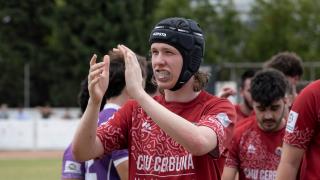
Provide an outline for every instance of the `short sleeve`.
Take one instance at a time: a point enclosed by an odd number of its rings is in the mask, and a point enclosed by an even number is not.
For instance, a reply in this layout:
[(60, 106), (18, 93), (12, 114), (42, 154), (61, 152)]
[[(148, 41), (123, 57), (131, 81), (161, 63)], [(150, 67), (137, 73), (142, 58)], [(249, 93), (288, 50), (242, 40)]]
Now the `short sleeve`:
[(206, 115), (202, 116), (198, 124), (200, 126), (206, 126), (210, 128), (215, 132), (217, 136), (218, 144), (216, 148), (210, 154), (217, 158), (223, 153), (226, 151), (229, 144), (231, 140), (233, 132), (234, 124), (236, 117), (236, 113), (233, 105), (227, 100), (223, 100), (211, 107), (209, 111)]
[(103, 145), (105, 153), (106, 154), (110, 153), (115, 150), (123, 149), (127, 149), (128, 143), (128, 135), (129, 127), (131, 122), (132, 114), (133, 109), (136, 107), (133, 102), (134, 101), (129, 101), (121, 108), (110, 117), (108, 121), (100, 125), (97, 130), (97, 135), (98, 137), (101, 141)]
[(67, 179), (84, 179), (85, 173), (85, 163), (83, 163), (75, 161), (72, 155), (71, 145), (69, 145), (67, 149), (64, 152), (64, 153), (62, 161), (62, 172), (61, 177)]
[(112, 152), (111, 157), (115, 166), (116, 166), (125, 161), (128, 160), (128, 150), (126, 149), (122, 149), (124, 150), (120, 150), (114, 151)]
[(320, 96), (319, 94), (320, 90), (320, 81), (318, 81), (319, 86), (317, 87), (310, 86), (306, 87), (296, 99), (290, 112), (287, 120), (286, 131), (284, 139), (285, 143), (292, 145), (298, 148), (305, 149), (308, 147), (311, 140), (315, 133), (315, 129), (319, 126)]
[(239, 138), (238, 138), (234, 136), (235, 137), (233, 137), (228, 150), (226, 154), (227, 158), (226, 159), (225, 166), (227, 167), (234, 168), (238, 168), (239, 166), (239, 155), (238, 157), (239, 149)]

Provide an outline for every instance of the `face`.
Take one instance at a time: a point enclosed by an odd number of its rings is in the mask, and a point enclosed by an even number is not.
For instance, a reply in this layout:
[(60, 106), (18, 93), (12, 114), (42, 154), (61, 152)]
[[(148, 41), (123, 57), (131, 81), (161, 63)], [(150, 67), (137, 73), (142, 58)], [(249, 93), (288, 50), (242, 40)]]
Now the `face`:
[(247, 78), (244, 82), (244, 86), (242, 90), (241, 88), (241, 93), (240, 91), (242, 97), (243, 97), (244, 104), (248, 107), (247, 108), (252, 110), (252, 99), (250, 91), (251, 79), (252, 78)]
[(179, 77), (182, 68), (183, 62), (182, 56), (181, 55), (179, 51), (175, 48), (174, 47), (164, 43), (153, 43), (151, 46), (152, 61), (152, 65), (154, 73), (154, 76), (158, 86), (162, 89), (169, 89), (173, 88), (177, 81)]
[(260, 103), (253, 101), (253, 107), (256, 115), (256, 119), (260, 128), (265, 131), (270, 132), (276, 131), (284, 127), (285, 123), (284, 116), (287, 111), (286, 110), (286, 102), (285, 98), (282, 98), (282, 99), (274, 101), (270, 106), (266, 107), (262, 106)]
[(289, 84), (293, 84), (292, 85), (296, 86), (299, 81), (300, 81), (300, 77), (298, 76), (286, 76), (289, 82)]

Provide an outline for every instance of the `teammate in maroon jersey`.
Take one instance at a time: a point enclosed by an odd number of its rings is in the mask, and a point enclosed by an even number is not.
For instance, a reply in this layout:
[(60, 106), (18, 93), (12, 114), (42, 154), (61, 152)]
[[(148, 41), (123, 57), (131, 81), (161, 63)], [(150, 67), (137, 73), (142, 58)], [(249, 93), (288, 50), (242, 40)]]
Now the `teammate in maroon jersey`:
[(288, 114), (288, 109), (286, 95), (288, 88), (288, 83), (285, 76), (279, 71), (272, 69), (267, 69), (257, 73), (252, 80), (250, 89), (252, 96), (255, 115), (248, 118), (237, 124), (235, 130), (231, 145), (229, 149), (222, 180), (234, 180), (238, 171), (239, 173), (239, 179), (275, 179), (276, 175), (276, 170), (280, 160), (283, 135), (285, 130), (285, 119)]
[(320, 135), (319, 131), (320, 123), (320, 80), (318, 80), (313, 82), (303, 89), (296, 99), (290, 112), (288, 117), (284, 141), (283, 152), (277, 173), (277, 180), (283, 180), (296, 179), (300, 167), (300, 179), (304, 180), (305, 179), (311, 180), (316, 179), (320, 179), (320, 175), (318, 165), (320, 161)]
[(102, 96), (107, 89), (113, 87), (108, 87), (108, 71), (109, 57), (105, 56), (103, 62), (96, 63), (96, 56), (93, 56), (90, 63), (89, 82), (90, 99), (86, 110), (82, 118), (73, 142), (73, 154), (79, 160), (84, 160), (94, 158), (110, 152), (116, 149), (129, 148), (129, 179), (221, 179), (221, 158), (230, 140), (236, 115), (233, 105), (227, 100), (213, 96), (203, 90), (208, 80), (208, 76), (198, 70), (204, 56), (204, 35), (198, 24), (193, 20), (182, 18), (168, 18), (159, 22), (151, 32), (149, 41), (151, 46), (152, 64), (156, 83), (164, 95), (152, 97), (143, 90), (141, 72), (136, 57), (130, 49), (123, 45), (119, 45), (118, 49), (124, 54), (126, 66), (126, 90), (133, 100), (127, 103), (106, 123), (97, 128), (95, 121), (97, 117)]

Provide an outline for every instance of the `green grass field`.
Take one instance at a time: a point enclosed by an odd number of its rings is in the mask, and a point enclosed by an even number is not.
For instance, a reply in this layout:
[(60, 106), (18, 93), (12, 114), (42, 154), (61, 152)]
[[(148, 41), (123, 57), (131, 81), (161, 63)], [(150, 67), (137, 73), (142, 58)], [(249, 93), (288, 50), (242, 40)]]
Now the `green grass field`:
[(61, 158), (56, 158), (46, 159), (43, 158), (39, 159), (0, 159), (0, 171), (1, 177), (0, 179), (7, 180), (58, 180), (60, 179), (61, 169)]

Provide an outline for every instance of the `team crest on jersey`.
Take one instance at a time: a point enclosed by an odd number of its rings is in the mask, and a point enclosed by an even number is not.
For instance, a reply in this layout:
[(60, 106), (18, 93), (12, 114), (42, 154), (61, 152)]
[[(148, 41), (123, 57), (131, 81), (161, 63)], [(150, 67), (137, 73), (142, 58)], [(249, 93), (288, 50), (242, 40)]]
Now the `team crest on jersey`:
[(298, 113), (291, 110), (289, 114), (287, 123), (286, 127), (286, 131), (290, 133), (291, 133), (293, 132), (297, 121), (298, 115)]
[(225, 127), (228, 127), (231, 122), (231, 121), (228, 117), (226, 113), (220, 113), (216, 115), (216, 117), (221, 124)]
[(275, 151), (275, 154), (279, 156), (281, 156), (282, 151), (282, 147), (277, 147)]
[(250, 144), (248, 147), (247, 152), (251, 154), (254, 154), (256, 151), (256, 149), (254, 145)]
[(80, 166), (81, 168), (81, 164), (77, 162), (67, 160), (65, 164), (64, 172), (67, 173), (74, 173), (79, 174), (81, 173)]

